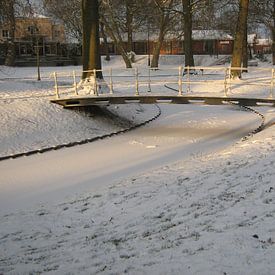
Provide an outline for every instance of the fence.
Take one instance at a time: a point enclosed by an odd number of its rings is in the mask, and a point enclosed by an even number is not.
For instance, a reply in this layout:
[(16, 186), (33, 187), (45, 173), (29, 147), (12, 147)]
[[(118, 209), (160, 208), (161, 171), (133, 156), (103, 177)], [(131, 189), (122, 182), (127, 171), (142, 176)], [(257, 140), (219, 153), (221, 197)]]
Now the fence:
[[(273, 98), (273, 94), (275, 81), (275, 68), (259, 68), (203, 67), (186, 67), (180, 66), (177, 68), (171, 68), (163, 70), (156, 68), (148, 68), (139, 70), (138, 68), (128, 69), (115, 69), (84, 71), (92, 74), (91, 77), (85, 80), (81, 80), (82, 73), (77, 73), (75, 70), (70, 73), (52, 73), (50, 77), (54, 79), (55, 94), (57, 99), (64, 95), (67, 97), (94, 96), (99, 96), (108, 93), (111, 97), (115, 94), (121, 94), (125, 89), (129, 96), (129, 89), (134, 89), (133, 95), (138, 96), (143, 92), (160, 92), (163, 85), (172, 85), (172, 89), (177, 92), (178, 96), (182, 96), (187, 93), (191, 93), (196, 86), (196, 84), (201, 91), (204, 84), (217, 90), (219, 86), (223, 93), (222, 96), (227, 97), (230, 92), (244, 86), (260, 87), (264, 87), (268, 89), (268, 93), (265, 97)], [(252, 78), (244, 78), (241, 80), (235, 80), (231, 78), (231, 74), (232, 70), (247, 71), (252, 74)], [(100, 80), (96, 78), (96, 73), (101, 70), (104, 74), (104, 80)]]

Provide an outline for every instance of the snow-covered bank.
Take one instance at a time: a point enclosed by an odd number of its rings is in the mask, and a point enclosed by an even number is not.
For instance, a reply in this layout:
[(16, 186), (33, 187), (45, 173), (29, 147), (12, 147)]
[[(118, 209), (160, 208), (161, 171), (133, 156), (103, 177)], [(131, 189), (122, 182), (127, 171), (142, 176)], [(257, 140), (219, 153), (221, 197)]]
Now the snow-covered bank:
[[(60, 144), (84, 140), (114, 132), (145, 121), (158, 113), (158, 110), (153, 106), (143, 106), (139, 105), (107, 107), (108, 115), (102, 115), (90, 112), (66, 110), (49, 102), (52, 97), (52, 81), (47, 80), (38, 83), (34, 81), (21, 79), (19, 80), (0, 80), (1, 89), (0, 94), (0, 111), (1, 115), (0, 124), (1, 131), (0, 136), (0, 156), (5, 156), (13, 154), (22, 153), (32, 150), (42, 149)], [(112, 118), (110, 114), (114, 114)]]
[(111, 187), (61, 203), (57, 206), (45, 206), (29, 212), (22, 211), (1, 217), (1, 234), (0, 238), (1, 252), (0, 271), (5, 274), (54, 273), (65, 274), (70, 273), (85, 274), (89, 273), (116, 274), (128, 273), (135, 274), (273, 274), (275, 267), (275, 226), (274, 222), (275, 208), (274, 199), (275, 161), (275, 136), (272, 126), (245, 142), (240, 142), (218, 153), (202, 156), (198, 153), (186, 161), (166, 166), (139, 176), (123, 180)]
[[(152, 106), (123, 106), (115, 108), (109, 107), (108, 111), (115, 114), (114, 117), (81, 111), (75, 111), (63, 109), (59, 106), (49, 103), (49, 98), (27, 98), (29, 99), (12, 100), (8, 99), (0, 104), (0, 111), (1, 115), (0, 126), (1, 130), (0, 141), (1, 145), (0, 156), (4, 156), (28, 151), (32, 150), (41, 149), (61, 144), (83, 140), (111, 133), (141, 122), (145, 121), (157, 114), (157, 109)], [(120, 122), (115, 115), (121, 116)]]

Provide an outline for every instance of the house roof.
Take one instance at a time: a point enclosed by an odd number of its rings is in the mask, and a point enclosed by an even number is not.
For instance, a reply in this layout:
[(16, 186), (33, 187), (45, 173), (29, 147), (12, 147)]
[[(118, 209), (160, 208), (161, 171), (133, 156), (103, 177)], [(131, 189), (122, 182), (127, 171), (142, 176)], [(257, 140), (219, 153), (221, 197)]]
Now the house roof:
[(271, 39), (267, 38), (262, 38), (264, 39), (257, 39), (256, 42), (257, 45), (263, 45), (264, 47), (264, 45), (268, 46), (272, 44), (272, 43)]
[(30, 14), (26, 15), (17, 16), (16, 19), (51, 19), (51, 18), (41, 14), (35, 13), (28, 13)]
[(36, 13), (34, 13), (31, 15), (35, 18), (48, 18), (49, 20), (50, 17), (40, 14)]
[(233, 37), (225, 32), (221, 30), (193, 30), (192, 34), (192, 38), (195, 40), (233, 40)]

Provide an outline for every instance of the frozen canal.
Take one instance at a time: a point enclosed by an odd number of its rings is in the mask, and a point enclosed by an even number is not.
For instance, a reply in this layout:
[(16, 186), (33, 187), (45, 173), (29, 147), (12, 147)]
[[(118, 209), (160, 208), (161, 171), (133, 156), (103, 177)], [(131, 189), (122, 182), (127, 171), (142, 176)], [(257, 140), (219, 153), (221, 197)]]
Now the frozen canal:
[(1, 189), (0, 198), (0, 212), (8, 212), (12, 210), (32, 207), (38, 204), (56, 203), (71, 195), (80, 194), (84, 192), (97, 192), (100, 188), (112, 185), (122, 179), (145, 172), (154, 168), (160, 167), (181, 160), (188, 160), (193, 157), (221, 149), (239, 140), (248, 133), (258, 127), (260, 123), (259, 117), (249, 112), (244, 112), (233, 106), (215, 106), (161, 105), (162, 114), (159, 119), (146, 126), (125, 134), (92, 143), (58, 151), (51, 152), (18, 159), (5, 161), (0, 163), (0, 185)]

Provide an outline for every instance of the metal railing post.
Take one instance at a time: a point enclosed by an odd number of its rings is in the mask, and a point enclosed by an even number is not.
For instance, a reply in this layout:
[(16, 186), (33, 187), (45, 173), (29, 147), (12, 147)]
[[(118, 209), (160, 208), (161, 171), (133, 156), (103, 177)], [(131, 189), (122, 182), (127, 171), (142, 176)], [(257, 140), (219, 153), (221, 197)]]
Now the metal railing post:
[(231, 94), (231, 88), (232, 90), (231, 83), (231, 67), (229, 67), (229, 73), (228, 71), (229, 81), (229, 91)]
[(138, 96), (139, 94), (139, 85), (138, 72), (138, 68), (135, 68), (135, 95)]
[(58, 83), (57, 78), (57, 74), (55, 71), (53, 74), (55, 83), (55, 87), (54, 85), (55, 89), (56, 98), (59, 99), (60, 98), (59, 91)]
[(78, 95), (77, 87), (76, 78), (76, 74), (74, 69), (73, 72), (73, 83), (75, 94), (76, 95)]
[(225, 69), (224, 85), (224, 92), (226, 98), (227, 96), (227, 80), (228, 68)]
[(148, 71), (148, 92), (151, 92), (151, 70), (149, 66)]
[(113, 81), (112, 72), (112, 68), (110, 68), (110, 94), (113, 94), (114, 93), (113, 88)]
[(271, 82), (270, 86), (271, 84), (270, 91), (270, 97), (273, 98), (274, 83), (275, 71), (274, 67), (271, 71)]
[(183, 67), (181, 66), (179, 66), (178, 73), (178, 95), (181, 96), (182, 96), (183, 92), (182, 89), (183, 91), (182, 86), (182, 81)]
[(96, 95), (98, 95), (97, 84), (96, 73), (96, 69), (93, 69), (94, 84), (94, 95), (98, 96)]

